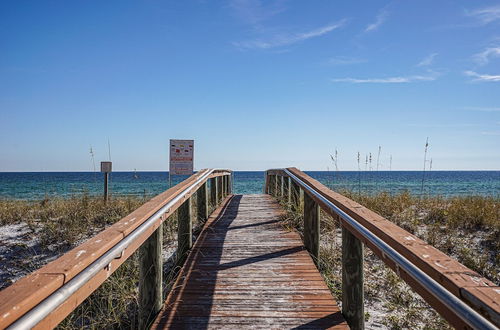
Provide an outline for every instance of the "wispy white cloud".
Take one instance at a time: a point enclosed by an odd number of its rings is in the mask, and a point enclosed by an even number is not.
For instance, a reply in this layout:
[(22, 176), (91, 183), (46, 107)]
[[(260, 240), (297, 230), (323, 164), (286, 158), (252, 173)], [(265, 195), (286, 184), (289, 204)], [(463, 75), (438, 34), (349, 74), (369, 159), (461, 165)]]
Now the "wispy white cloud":
[(354, 84), (363, 83), (387, 83), (391, 84), (396, 83), (408, 83), (420, 81), (432, 81), (437, 79), (436, 75), (428, 76), (414, 75), (412, 76), (400, 76), (396, 77), (378, 78), (369, 78), (365, 79), (353, 78), (339, 78), (331, 79), (332, 82), (337, 82), (356, 83)]
[(461, 123), (454, 124), (450, 124), (442, 123), (444, 124), (436, 123), (431, 123), (429, 124), (409, 124), (407, 125), (411, 127), (428, 128), (461, 128), (476, 127), (480, 126), (479, 124)]
[(229, 0), (229, 7), (233, 12), (236, 17), (246, 23), (256, 25), (280, 13), (284, 12), (286, 8), (285, 4), (286, 0), (265, 1), (259, 0)]
[(483, 135), (496, 136), (500, 136), (500, 131), (484, 131), (480, 133)]
[(241, 49), (268, 49), (278, 47), (286, 46), (313, 38), (322, 36), (331, 32), (344, 26), (347, 21), (346, 18), (335, 23), (329, 24), (325, 26), (309, 31), (300, 33), (290, 34), (278, 34), (273, 36), (268, 39), (258, 39), (240, 42), (239, 41), (232, 44)]
[(464, 74), (466, 75), (474, 78), (473, 81), (493, 82), (500, 82), (500, 75), (480, 74), (473, 71), (465, 71)]
[(500, 5), (495, 5), (497, 6), (486, 7), (477, 9), (467, 12), (467, 15), (473, 17), (477, 19), (483, 24), (488, 24), (497, 20), (500, 20)]
[(431, 65), (434, 61), (435, 57), (439, 54), (437, 53), (432, 53), (421, 60), (421, 61), (416, 65), (420, 67), (424, 66), (428, 66)]
[(367, 62), (367, 60), (365, 59), (358, 58), (352, 57), (339, 56), (331, 58), (328, 60), (328, 64), (335, 65), (347, 65), (363, 63)]
[(500, 107), (465, 107), (465, 109), (473, 111), (490, 112), (495, 112), (500, 111)]
[(383, 9), (378, 13), (378, 14), (374, 23), (370, 24), (365, 28), (365, 32), (368, 32), (376, 30), (387, 20), (389, 13), (387, 10)]
[(500, 57), (500, 47), (489, 47), (491, 48), (487, 48), (483, 51), (474, 55), (474, 59), (478, 64), (483, 65), (487, 64), (490, 60), (490, 58)]

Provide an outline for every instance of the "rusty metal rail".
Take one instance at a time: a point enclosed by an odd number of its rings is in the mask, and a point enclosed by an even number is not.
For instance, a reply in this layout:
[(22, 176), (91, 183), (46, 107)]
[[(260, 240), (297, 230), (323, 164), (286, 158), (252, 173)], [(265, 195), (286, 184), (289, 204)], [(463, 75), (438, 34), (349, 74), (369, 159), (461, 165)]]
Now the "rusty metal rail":
[[(109, 228), (52, 262), (22, 279), (0, 292), (0, 328), (17, 329), (40, 328), (53, 328), (89, 296), (128, 258), (137, 250), (147, 245), (160, 252), (155, 260), (151, 260), (151, 255), (147, 255), (140, 263), (140, 267), (148, 269), (161, 269), (161, 224), (175, 211), (180, 208), (187, 211), (179, 219), (179, 238), (178, 253), (184, 254), (192, 245), (192, 226), (191, 197), (197, 192), (198, 204), (198, 215), (204, 222), (208, 217), (208, 190), (207, 181), (210, 180), (210, 199), (213, 206), (217, 206), (231, 190), (232, 172), (227, 170), (206, 169), (198, 172), (176, 186), (157, 196)], [(146, 304), (138, 307), (145, 311), (140, 314), (140, 327), (146, 327), (152, 321), (162, 304), (161, 283), (161, 272), (151, 275), (146, 271), (147, 280), (140, 279), (140, 296), (150, 295), (152, 289), (156, 295), (152, 302), (150, 297), (140, 297), (140, 301)], [(155, 288), (148, 282), (154, 282)]]
[[(319, 258), (319, 208), (340, 221), (343, 228), (343, 283), (343, 303), (343, 314), (352, 328), (364, 328), (363, 297), (363, 244), (369, 247), (391, 268), (414, 289), (451, 324), (457, 328), (496, 329), (499, 324), (499, 308), (500, 288), (471, 270), (392, 223), (360, 205), (332, 191), (296, 168), (267, 170), (265, 192), (284, 199), (288, 204), (297, 209), (297, 205), (302, 203), (304, 211), (304, 244), (315, 258)], [(299, 200), (303, 193), (303, 203)]]

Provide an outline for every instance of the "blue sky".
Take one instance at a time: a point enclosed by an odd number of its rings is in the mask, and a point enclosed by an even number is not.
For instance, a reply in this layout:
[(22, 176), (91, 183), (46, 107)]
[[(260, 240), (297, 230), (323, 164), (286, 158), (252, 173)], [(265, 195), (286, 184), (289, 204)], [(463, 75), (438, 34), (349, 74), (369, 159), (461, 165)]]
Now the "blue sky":
[(295, 166), (308, 170), (334, 168), (329, 156), (337, 150), (339, 170), (357, 169), (357, 152), (364, 159), (370, 152), (374, 160), (381, 145), (380, 169), (388, 169), (391, 154), (393, 170), (422, 169), (425, 140), (429, 137), (428, 157), (433, 159), (433, 169), (500, 169), (500, 6), (497, 1), (271, 1), (249, 0), (191, 1), (3, 1), (0, 6), (0, 171), (87, 171), (92, 169), (89, 147), (94, 149), (96, 161), (108, 159), (108, 138), (115, 170), (168, 170), (168, 138), (195, 138), (195, 168), (226, 167), (238, 170), (260, 170), (274, 167)]

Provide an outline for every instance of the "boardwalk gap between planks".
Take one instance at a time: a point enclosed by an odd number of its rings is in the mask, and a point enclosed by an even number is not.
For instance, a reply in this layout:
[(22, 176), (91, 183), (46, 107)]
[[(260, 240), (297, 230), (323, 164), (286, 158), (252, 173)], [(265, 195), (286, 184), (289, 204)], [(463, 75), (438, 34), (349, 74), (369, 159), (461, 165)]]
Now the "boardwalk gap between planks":
[(338, 306), (308, 253), (305, 249), (298, 233), (285, 230), (279, 222), (283, 211), (279, 204), (269, 195), (231, 195), (208, 220), (189, 255), (183, 268), (158, 317), (154, 323), (152, 328), (257, 328), (344, 329), (348, 328)]

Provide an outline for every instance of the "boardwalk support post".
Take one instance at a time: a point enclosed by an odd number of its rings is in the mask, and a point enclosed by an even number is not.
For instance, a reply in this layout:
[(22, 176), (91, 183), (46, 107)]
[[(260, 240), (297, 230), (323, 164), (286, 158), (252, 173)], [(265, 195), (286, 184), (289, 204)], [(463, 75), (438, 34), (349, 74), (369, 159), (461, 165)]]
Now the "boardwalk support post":
[(277, 188), (276, 190), (278, 177), (277, 175), (272, 175), (271, 178), (271, 188), (272, 196), (277, 197)]
[(300, 188), (297, 183), (296, 183), (290, 178), (289, 177), (290, 183), (290, 191), (289, 191), (292, 210), (296, 212), (300, 209)]
[(363, 243), (357, 238), (347, 229), (342, 226), (342, 312), (351, 329), (364, 329), (364, 291), (363, 252)]
[(217, 194), (217, 205), (219, 204), (222, 199), (222, 178), (221, 176), (217, 176), (216, 178)]
[(139, 250), (139, 271), (140, 275), (139, 280), (139, 329), (147, 329), (158, 313), (163, 305), (162, 286), (162, 274), (163, 270), (162, 253), (163, 223), (158, 228), (142, 245)]
[(275, 178), (275, 176), (273, 175), (269, 175), (268, 178), (268, 182), (267, 193), (272, 196), (274, 195), (274, 190), (275, 182), (274, 184)]
[(187, 198), (184, 202), (178, 209), (178, 250), (179, 264), (183, 263), (186, 257), (187, 253), (192, 247), (192, 207), (191, 198)]
[(284, 176), (281, 176), (281, 193), (280, 193), (282, 198), (285, 199), (285, 191), (286, 193), (285, 186), (286, 185), (285, 180), (288, 179)]
[(208, 200), (208, 186), (206, 182), (198, 189), (197, 194), (197, 212), (198, 220), (204, 222), (208, 219), (209, 215)]
[(286, 177), (285, 179), (286, 185), (286, 193), (285, 198), (286, 196), (286, 202), (287, 208), (290, 208), (292, 203), (292, 182), (290, 177)]
[(279, 177), (280, 176), (276, 175), (274, 177), (273, 185), (274, 193), (274, 197), (278, 197), (279, 195), (278, 189)]
[(217, 189), (216, 178), (211, 178), (210, 181), (210, 202), (213, 208), (215, 209), (217, 206)]
[(219, 177), (220, 183), (220, 192), (221, 192), (220, 196), (220, 200), (223, 200), (225, 196), (225, 176), (221, 176)]
[(221, 201), (225, 198), (226, 194), (225, 185), (225, 176), (221, 176), (220, 178), (221, 188)]
[(319, 250), (320, 228), (320, 209), (318, 204), (306, 193), (304, 193), (304, 244), (313, 258), (316, 264), (317, 264), (319, 256)]

